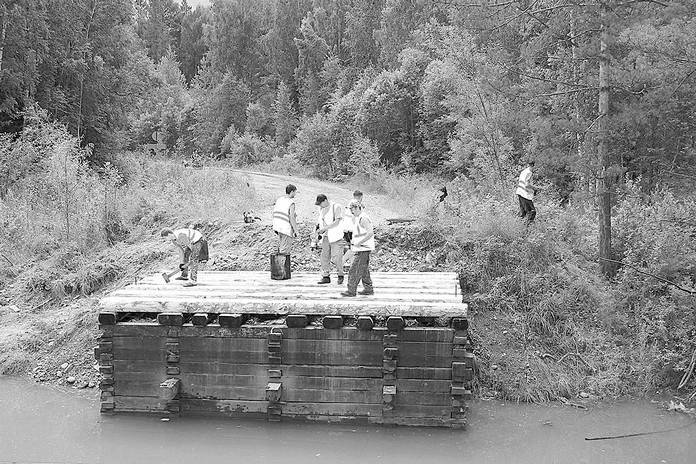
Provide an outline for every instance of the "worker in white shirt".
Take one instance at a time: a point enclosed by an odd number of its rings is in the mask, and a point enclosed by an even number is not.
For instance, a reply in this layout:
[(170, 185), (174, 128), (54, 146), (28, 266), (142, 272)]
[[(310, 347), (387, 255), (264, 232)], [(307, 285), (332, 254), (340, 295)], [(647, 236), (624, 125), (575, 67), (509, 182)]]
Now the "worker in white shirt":
[(320, 207), (318, 215), (317, 226), (318, 228), (317, 233), (322, 236), (321, 246), (322, 250), (320, 259), (321, 265), (322, 279), (317, 283), (322, 284), (327, 284), (331, 282), (330, 275), (331, 265), (332, 261), (337, 268), (338, 284), (343, 284), (344, 278), (344, 273), (343, 258), (344, 246), (342, 221), (343, 217), (343, 207), (338, 204), (329, 201), (326, 195), (321, 194), (317, 196), (315, 204)]
[(522, 218), (526, 218), (527, 222), (530, 223), (535, 219), (536, 213), (535, 207), (533, 201), (535, 195), (539, 188), (532, 183), (533, 170), (535, 163), (532, 159), (527, 162), (527, 167), (522, 171), (519, 177), (516, 192), (519, 201), (520, 213), (519, 213)]
[(201, 232), (192, 228), (185, 228), (173, 230), (169, 228), (163, 228), (161, 231), (161, 236), (176, 246), (179, 251), (181, 275), (175, 280), (188, 280), (183, 286), (188, 287), (197, 286), (197, 281), (198, 265), (199, 261), (208, 261), (208, 253), (207, 242)]
[[(352, 238), (354, 223), (354, 218), (351, 210), (348, 208), (344, 210), (343, 221), (344, 240), (345, 244), (343, 259), (344, 267), (349, 268), (353, 261), (354, 253), (350, 246)], [(363, 206), (363, 192), (356, 190), (353, 193), (353, 200), (358, 202)]]

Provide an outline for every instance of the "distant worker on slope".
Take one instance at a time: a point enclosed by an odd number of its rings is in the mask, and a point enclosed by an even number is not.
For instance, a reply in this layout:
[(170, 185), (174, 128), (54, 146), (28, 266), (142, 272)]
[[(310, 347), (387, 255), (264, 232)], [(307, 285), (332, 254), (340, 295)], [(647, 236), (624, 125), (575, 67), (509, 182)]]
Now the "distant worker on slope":
[(286, 195), (279, 197), (275, 203), (273, 211), (273, 229), (278, 236), (277, 251), (278, 254), (290, 255), (294, 238), (298, 236), (298, 228), (296, 220), (295, 203), (294, 199), (296, 195), (297, 189), (293, 184), (288, 184), (285, 189)]
[(329, 201), (326, 195), (322, 194), (317, 196), (315, 204), (320, 207), (319, 211), (317, 224), (318, 228), (317, 233), (323, 236), (321, 246), (322, 250), (320, 259), (321, 265), (322, 279), (317, 283), (322, 284), (327, 284), (331, 282), (330, 275), (331, 263), (333, 262), (337, 268), (338, 280), (338, 284), (343, 284), (344, 278), (343, 256), (344, 250), (343, 229), (342, 225), (343, 213), (343, 208), (338, 204)]
[(536, 212), (533, 202), (534, 197), (539, 188), (532, 183), (533, 170), (535, 163), (533, 160), (529, 160), (526, 167), (520, 174), (516, 191), (518, 197), (521, 217), (526, 219), (528, 224), (535, 220)]
[(345, 297), (355, 297), (358, 284), (362, 281), (363, 285), (363, 290), (359, 292), (362, 295), (373, 295), (374, 291), (369, 269), (370, 252), (375, 250), (374, 230), (372, 222), (369, 218), (363, 211), (363, 207), (361, 203), (354, 199), (349, 203), (349, 208), (354, 218), (353, 225), (353, 231), (351, 249), (355, 254), (348, 276), (347, 290), (340, 294)]
[(197, 286), (198, 262), (207, 261), (209, 256), (207, 241), (201, 232), (192, 228), (185, 228), (173, 230), (169, 228), (163, 228), (161, 231), (161, 236), (175, 245), (179, 251), (181, 275), (175, 280), (190, 280), (184, 284), (184, 287)]

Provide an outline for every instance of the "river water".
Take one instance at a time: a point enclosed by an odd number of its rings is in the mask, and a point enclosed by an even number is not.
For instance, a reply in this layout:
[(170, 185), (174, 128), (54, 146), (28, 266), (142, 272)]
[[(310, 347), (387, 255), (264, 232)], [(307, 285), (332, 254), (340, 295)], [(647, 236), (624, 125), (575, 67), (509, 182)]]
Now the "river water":
[[(101, 416), (95, 391), (68, 392), (14, 378), (0, 377), (0, 463), (119, 463), (175, 464), (182, 463), (281, 463), (285, 464), (324, 463), (505, 463), (696, 463), (696, 426), (693, 419), (677, 413), (664, 411), (649, 402), (633, 402), (599, 406), (584, 410), (552, 405), (541, 406), (508, 404), (492, 401), (476, 401), (471, 404), (470, 427), (466, 430), (314, 424), (207, 418), (178, 418), (166, 422), (155, 416), (118, 415)], [(672, 431), (623, 439), (588, 441), (584, 438), (666, 430)]]

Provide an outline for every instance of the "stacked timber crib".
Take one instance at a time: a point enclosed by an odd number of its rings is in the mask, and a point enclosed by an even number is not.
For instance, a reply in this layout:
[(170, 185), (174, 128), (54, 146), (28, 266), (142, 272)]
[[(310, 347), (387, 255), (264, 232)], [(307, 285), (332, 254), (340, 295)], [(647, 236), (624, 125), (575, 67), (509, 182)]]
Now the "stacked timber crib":
[(95, 354), (100, 363), (101, 412), (149, 412), (163, 414), (215, 414), (240, 417), (262, 417), (272, 421), (295, 419), (323, 421), (362, 421), (371, 423), (460, 427), (465, 425), (475, 364), (471, 350), (466, 305), (462, 302), (455, 273), (373, 273), (376, 295), (345, 298), (338, 296), (341, 286), (317, 286), (315, 274), (294, 274), (291, 280), (273, 282), (265, 272), (201, 272), (199, 287), (185, 288), (179, 284), (159, 282), (160, 276), (153, 276), (114, 292), (101, 302), (99, 321), (101, 334)]

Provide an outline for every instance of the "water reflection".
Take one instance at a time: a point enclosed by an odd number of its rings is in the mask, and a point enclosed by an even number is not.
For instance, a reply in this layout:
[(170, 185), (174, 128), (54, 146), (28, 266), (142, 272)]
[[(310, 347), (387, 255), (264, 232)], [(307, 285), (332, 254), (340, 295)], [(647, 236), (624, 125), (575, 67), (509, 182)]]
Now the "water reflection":
[(102, 416), (98, 413), (98, 402), (93, 391), (77, 395), (16, 379), (0, 377), (0, 463), (159, 463), (264, 463), (276, 461), (289, 464), (310, 462), (357, 463), (489, 462), (494, 463), (696, 463), (696, 425), (666, 433), (617, 440), (585, 441), (585, 437), (614, 435), (668, 429), (689, 424), (690, 418), (660, 410), (646, 402), (618, 404), (584, 411), (557, 406), (504, 405), (496, 402), (476, 402), (471, 409), (470, 428), (465, 431), (459, 430), (294, 423), (269, 424), (262, 421), (234, 420), (189, 417), (163, 422), (159, 417), (126, 415)]

